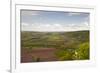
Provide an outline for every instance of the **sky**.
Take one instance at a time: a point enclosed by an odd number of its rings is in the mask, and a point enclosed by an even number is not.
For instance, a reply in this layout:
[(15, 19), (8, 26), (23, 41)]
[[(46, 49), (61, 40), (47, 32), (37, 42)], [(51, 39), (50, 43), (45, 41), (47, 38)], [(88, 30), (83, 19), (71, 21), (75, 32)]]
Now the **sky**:
[(21, 31), (46, 31), (44, 32), (51, 31), (72, 31), (85, 30), (89, 30), (89, 13), (77, 12), (69, 12), (53, 11), (42, 11), (36, 10), (38, 11), (34, 10), (21, 10)]

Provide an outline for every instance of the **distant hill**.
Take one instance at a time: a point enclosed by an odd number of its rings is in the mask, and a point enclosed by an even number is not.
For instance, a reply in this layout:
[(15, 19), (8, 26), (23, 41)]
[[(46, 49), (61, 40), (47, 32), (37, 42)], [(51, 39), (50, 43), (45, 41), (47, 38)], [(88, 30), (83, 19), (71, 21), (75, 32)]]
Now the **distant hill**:
[(80, 31), (66, 32), (40, 32), (26, 31), (22, 31), (21, 34), (21, 43), (22, 47), (31, 47), (29, 46), (34, 47), (59, 47), (61, 45), (65, 45), (67, 48), (67, 46), (76, 45), (80, 43), (89, 42), (89, 31), (85, 30), (86, 31)]

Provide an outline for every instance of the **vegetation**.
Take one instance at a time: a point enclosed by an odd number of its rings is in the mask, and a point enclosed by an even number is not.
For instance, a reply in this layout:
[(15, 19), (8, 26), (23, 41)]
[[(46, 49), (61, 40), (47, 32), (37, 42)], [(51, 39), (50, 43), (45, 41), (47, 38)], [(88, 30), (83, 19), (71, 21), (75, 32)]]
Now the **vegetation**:
[[(89, 43), (89, 31), (82, 31), (66, 32), (36, 32), (22, 31), (21, 34), (21, 48), (28, 51), (29, 52), (33, 52), (31, 51), (35, 49), (48, 48), (54, 48), (55, 50), (54, 55), (56, 56), (57, 60), (84, 60), (89, 59), (89, 48), (90, 50)], [(40, 61), (40, 58), (39, 58), (35, 56), (33, 56), (32, 60), (35, 61)]]
[(89, 43), (87, 41), (86, 43), (80, 44), (78, 49), (76, 50), (75, 51), (75, 56), (76, 54), (75, 58), (78, 59), (84, 60), (85, 59), (89, 59)]

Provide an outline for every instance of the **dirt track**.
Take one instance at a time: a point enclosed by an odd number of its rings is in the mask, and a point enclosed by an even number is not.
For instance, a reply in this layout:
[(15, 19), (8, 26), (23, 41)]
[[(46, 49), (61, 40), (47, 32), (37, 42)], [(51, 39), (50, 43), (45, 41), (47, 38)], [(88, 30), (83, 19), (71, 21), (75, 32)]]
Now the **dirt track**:
[(55, 50), (54, 48), (41, 48), (43, 49), (39, 48), (41, 49), (34, 49), (30, 52), (29, 52), (26, 50), (21, 50), (21, 62), (24, 63), (29, 62), (33, 62), (33, 57), (38, 58), (39, 58), (40, 62), (51, 61), (57, 61), (57, 59), (54, 54)]

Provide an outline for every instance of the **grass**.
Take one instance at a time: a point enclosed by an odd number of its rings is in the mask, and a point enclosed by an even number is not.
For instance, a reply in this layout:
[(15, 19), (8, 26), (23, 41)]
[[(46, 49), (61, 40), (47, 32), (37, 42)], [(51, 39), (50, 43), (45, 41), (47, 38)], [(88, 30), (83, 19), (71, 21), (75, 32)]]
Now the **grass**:
[[(89, 48), (90, 50), (89, 43), (89, 31), (82, 31), (66, 32), (40, 32), (26, 31), (22, 31), (21, 34), (21, 48), (25, 50), (27, 49), (28, 52), (28, 49), (30, 53), (33, 49), (49, 48), (55, 48), (56, 50), (57, 51), (53, 54), (57, 57), (58, 60), (78, 60), (85, 59), (89, 59)], [(41, 60), (39, 59), (38, 59), (36, 60)], [(33, 59), (34, 61), (34, 56)], [(77, 51), (77, 55), (76, 53)]]

